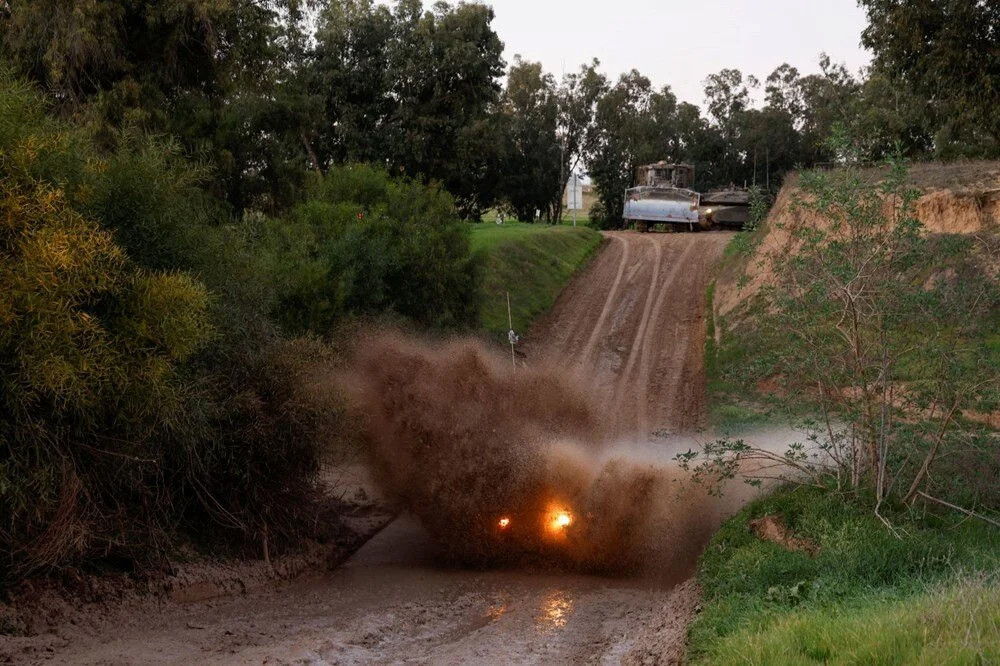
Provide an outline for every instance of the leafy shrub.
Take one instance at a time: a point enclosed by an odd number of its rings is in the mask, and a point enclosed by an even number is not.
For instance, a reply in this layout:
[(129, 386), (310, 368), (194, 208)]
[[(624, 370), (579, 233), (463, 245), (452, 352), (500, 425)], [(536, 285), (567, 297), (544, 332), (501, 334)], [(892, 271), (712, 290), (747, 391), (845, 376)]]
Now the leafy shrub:
[(607, 209), (601, 201), (595, 201), (591, 207), (589, 213), (589, 224), (596, 229), (606, 229), (611, 228), (613, 222), (608, 219)]
[(283, 289), (277, 316), (289, 330), (328, 334), (343, 315), (394, 313), (426, 327), (464, 326), (474, 323), (478, 298), (477, 271), (469, 250), (469, 230), (457, 218), (451, 197), (439, 188), (404, 179), (393, 179), (382, 169), (364, 164), (333, 168), (312, 186), (309, 199), (292, 210), (287, 219), (272, 224), (279, 281)]
[(200, 529), (210, 520), (213, 532), (222, 525), (225, 535), (254, 549), (263, 544), (280, 545), (300, 536), (311, 535), (317, 516), (318, 483), (321, 461), (337, 463), (336, 453), (343, 455), (351, 450), (350, 429), (344, 426), (343, 402), (333, 382), (335, 358), (329, 346), (312, 337), (277, 341), (236, 364), (232, 372), (217, 378), (216, 394), (227, 396), (213, 423), (214, 439), (203, 442), (198, 454), (202, 476), (193, 478), (192, 492), (201, 499), (196, 506), (208, 505), (225, 510), (198, 511), (193, 518)]
[(272, 268), (265, 256), (253, 248), (246, 229), (233, 223), (225, 207), (202, 188), (211, 172), (208, 168), (185, 159), (176, 143), (127, 130), (115, 134), (114, 148), (101, 156), (98, 165), (87, 172), (86, 191), (80, 195), (80, 209), (114, 232), (116, 239), (136, 262), (149, 269), (185, 270), (198, 277), (219, 297), (212, 302), (213, 321), (221, 333), (210, 350), (211, 356), (228, 355), (238, 348), (258, 348), (269, 343), (274, 332), (270, 319), (275, 297)]
[(209, 297), (202, 284), (181, 273), (149, 273), (134, 266), (108, 233), (70, 208), (60, 192), (44, 186), (22, 186), (0, 173), (0, 479), (0, 506), (3, 512), (0, 542), (6, 555), (0, 565), (0, 576), (63, 563), (76, 557), (129, 549), (139, 541), (133, 534), (158, 530), (163, 474), (162, 448), (191, 428), (185, 408), (187, 393), (177, 368), (208, 340), (211, 330), (206, 313)]
[(140, 563), (161, 552), (177, 528), (191, 530), (196, 537), (219, 536), (226, 543), (277, 541), (309, 529), (321, 449), (339, 436), (335, 393), (306, 380), (326, 368), (329, 354), (318, 342), (282, 342), (269, 318), (275, 288), (270, 257), (255, 245), (261, 234), (253, 219), (238, 225), (200, 187), (205, 169), (185, 161), (172, 144), (129, 131), (119, 134), (110, 152), (98, 150), (85, 134), (45, 115), (44, 99), (30, 87), (0, 76), (0, 483), (0, 584), (43, 567), (60, 567), (111, 555)]

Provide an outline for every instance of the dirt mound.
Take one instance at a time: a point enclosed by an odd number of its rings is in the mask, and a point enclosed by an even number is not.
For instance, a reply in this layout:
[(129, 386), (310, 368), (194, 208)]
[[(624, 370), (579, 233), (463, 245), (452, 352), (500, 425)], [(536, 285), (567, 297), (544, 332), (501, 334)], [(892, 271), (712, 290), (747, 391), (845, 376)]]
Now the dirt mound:
[(976, 192), (956, 192), (949, 190), (939, 190), (928, 192), (919, 198), (915, 206), (915, 213), (927, 231), (938, 233), (956, 233), (971, 234), (995, 227), (1000, 223), (1000, 187), (991, 190)]
[(807, 553), (810, 557), (815, 556), (819, 550), (819, 546), (814, 541), (794, 536), (781, 518), (773, 515), (768, 515), (749, 521), (747, 526), (756, 537), (776, 544), (788, 550)]
[(611, 420), (587, 401), (587, 393), (558, 368), (544, 366), (516, 371), (478, 343), (466, 340), (428, 345), (397, 334), (368, 335), (343, 383), (361, 419), (379, 475), (452, 557), (472, 564), (493, 564), (531, 559), (575, 565), (590, 570), (626, 572), (647, 571), (668, 575), (689, 569), (717, 519), (709, 501), (699, 489), (686, 486), (670, 462), (608, 442), (605, 424)]
[[(927, 233), (948, 233), (965, 234), (996, 233), (1000, 230), (1000, 162), (975, 162), (966, 164), (947, 165), (931, 164), (915, 165), (910, 171), (910, 184), (923, 192), (914, 204), (914, 213)], [(788, 177), (779, 193), (764, 225), (761, 241), (754, 254), (743, 264), (729, 266), (718, 278), (715, 294), (715, 315), (724, 317), (758, 293), (772, 278), (772, 254), (792, 250), (792, 229), (804, 227), (826, 228), (828, 222), (816, 213), (797, 206), (796, 202), (801, 195), (796, 174)]]

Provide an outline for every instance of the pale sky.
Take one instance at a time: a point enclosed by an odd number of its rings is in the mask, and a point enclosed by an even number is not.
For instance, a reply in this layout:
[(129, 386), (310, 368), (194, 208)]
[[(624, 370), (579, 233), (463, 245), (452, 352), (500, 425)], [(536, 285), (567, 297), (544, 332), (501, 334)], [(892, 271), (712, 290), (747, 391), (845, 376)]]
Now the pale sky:
[(826, 51), (835, 62), (843, 62), (853, 73), (870, 62), (870, 56), (860, 45), (860, 34), (866, 24), (864, 11), (852, 0), (486, 0), (495, 10), (494, 28), (506, 45), (505, 58), (510, 63), (516, 53), (528, 60), (539, 61), (559, 79), (564, 68), (570, 72), (597, 56), (610, 79), (635, 67), (658, 87), (669, 84), (679, 100), (704, 105), (703, 82), (707, 75), (732, 66), (763, 81), (775, 67), (786, 61), (805, 74), (818, 72), (819, 53)]

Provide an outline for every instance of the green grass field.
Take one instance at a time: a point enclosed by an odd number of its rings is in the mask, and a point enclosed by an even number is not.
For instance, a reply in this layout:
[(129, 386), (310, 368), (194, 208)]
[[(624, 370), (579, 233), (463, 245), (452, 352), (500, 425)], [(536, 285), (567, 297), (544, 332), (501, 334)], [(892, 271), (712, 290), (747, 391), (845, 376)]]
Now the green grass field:
[[(873, 514), (846, 496), (805, 488), (780, 491), (749, 506), (723, 526), (709, 545), (700, 563), (699, 576), (704, 592), (704, 607), (689, 632), (689, 660), (698, 664), (995, 664), (1000, 657), (1000, 529), (957, 516), (898, 511), (889, 515), (899, 535), (895, 537)], [(796, 535), (813, 540), (820, 548), (814, 557), (757, 538), (747, 529), (746, 521), (765, 515), (779, 515)]]
[(506, 295), (509, 291), (514, 330), (519, 334), (526, 333), (535, 317), (549, 309), (570, 278), (585, 262), (603, 241), (599, 233), (585, 226), (572, 227), (536, 224), (508, 223), (501, 226), (493, 223), (472, 224), (472, 249), (483, 256), (483, 299), (479, 324), (495, 338), (505, 339), (508, 326)]
[[(589, 213), (586, 211), (577, 211), (576, 216), (576, 226), (587, 226), (589, 223)], [(482, 214), (482, 223), (488, 223), (495, 224), (497, 217), (497, 210), (491, 209)], [(561, 226), (573, 226), (573, 215), (572, 211), (564, 211), (562, 221), (558, 224)], [(523, 222), (513, 222), (519, 224)]]

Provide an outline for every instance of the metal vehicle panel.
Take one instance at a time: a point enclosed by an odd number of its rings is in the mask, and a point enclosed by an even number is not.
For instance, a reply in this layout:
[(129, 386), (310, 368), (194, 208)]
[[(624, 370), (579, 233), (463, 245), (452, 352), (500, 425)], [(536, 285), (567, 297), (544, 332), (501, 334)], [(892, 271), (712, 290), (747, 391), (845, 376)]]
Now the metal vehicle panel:
[(627, 190), (623, 217), (627, 220), (657, 223), (699, 223), (699, 194), (693, 191), (675, 188), (658, 188), (640, 187)]

